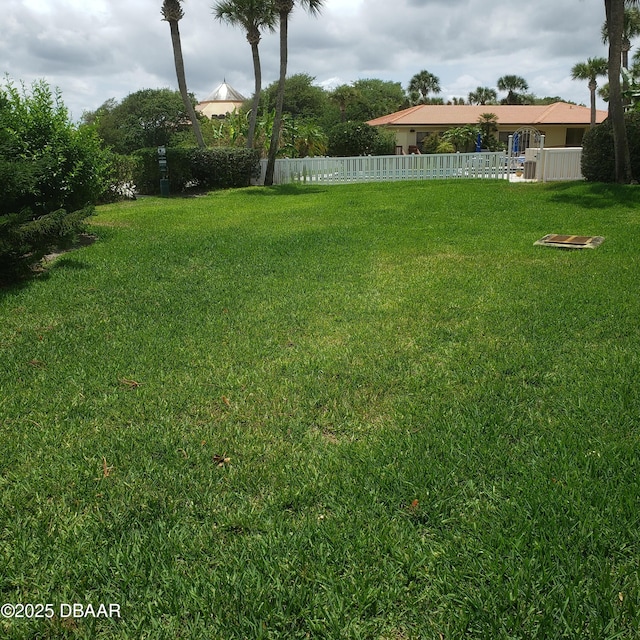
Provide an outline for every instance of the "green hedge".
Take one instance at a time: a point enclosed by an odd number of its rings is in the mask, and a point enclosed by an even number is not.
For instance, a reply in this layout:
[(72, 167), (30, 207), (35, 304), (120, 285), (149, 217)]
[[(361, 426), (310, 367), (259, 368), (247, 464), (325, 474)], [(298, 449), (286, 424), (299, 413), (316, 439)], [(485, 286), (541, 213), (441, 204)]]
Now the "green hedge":
[[(259, 156), (257, 151), (240, 148), (212, 148), (208, 149), (190, 148), (167, 148), (168, 175), (171, 193), (183, 192), (190, 188), (205, 189), (217, 189), (249, 186), (252, 177), (258, 177), (260, 173)], [(135, 181), (138, 191), (143, 194), (160, 194), (160, 173), (157, 148), (137, 150), (134, 155), (136, 161), (135, 174)]]
[[(582, 166), (582, 173), (586, 180), (596, 182), (615, 182), (615, 163), (612, 127), (609, 118), (601, 124), (587, 131), (583, 139)], [(625, 114), (625, 120), (631, 156), (632, 174), (635, 179), (640, 178), (640, 113), (633, 112)]]

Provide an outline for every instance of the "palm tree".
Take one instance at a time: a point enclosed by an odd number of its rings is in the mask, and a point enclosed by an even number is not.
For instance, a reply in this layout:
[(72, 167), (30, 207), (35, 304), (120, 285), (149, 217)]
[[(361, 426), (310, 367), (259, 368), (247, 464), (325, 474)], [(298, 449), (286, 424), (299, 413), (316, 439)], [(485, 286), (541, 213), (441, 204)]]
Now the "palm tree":
[(329, 94), (329, 98), (333, 103), (337, 105), (340, 110), (342, 123), (346, 121), (346, 110), (349, 104), (357, 100), (359, 93), (355, 87), (345, 84), (337, 87)]
[(476, 90), (468, 94), (468, 100), (469, 104), (485, 105), (495, 103), (497, 99), (497, 91), (488, 87), (482, 87), (478, 86)]
[[(622, 38), (621, 64), (624, 69), (628, 69), (629, 61), (629, 52), (631, 48), (631, 39), (640, 35), (640, 12), (637, 8), (625, 8)], [(608, 41), (608, 24), (606, 20), (602, 27), (602, 41), (605, 45)]]
[(202, 148), (206, 147), (200, 128), (199, 122), (192, 102), (187, 89), (186, 77), (178, 23), (184, 16), (184, 12), (181, 5), (182, 0), (163, 0), (161, 11), (164, 20), (168, 22), (170, 26), (171, 35), (177, 79), (180, 93), (185, 107), (186, 112), (191, 122), (198, 146)]
[(276, 12), (271, 0), (221, 0), (213, 6), (215, 18), (234, 26), (239, 25), (245, 29), (247, 40), (251, 47), (254, 71), (254, 93), (246, 143), (247, 148), (253, 148), (261, 90), (262, 79), (259, 46), (261, 38), (261, 31), (264, 27), (274, 32), (276, 20)]
[(431, 93), (437, 94), (441, 91), (439, 78), (426, 70), (422, 70), (411, 78), (408, 87), (408, 91), (412, 98), (412, 102), (419, 103), (426, 103), (428, 95)]
[(611, 121), (614, 143), (615, 171), (616, 181), (622, 183), (628, 183), (632, 182), (631, 160), (624, 116), (624, 109), (621, 82), (621, 75), (623, 40), (624, 36), (625, 7), (639, 4), (637, 0), (605, 0), (605, 10), (609, 44), (608, 63), (609, 95), (609, 117)]
[[(280, 69), (274, 121), (269, 150), (264, 184), (268, 186), (272, 185), (274, 173), (276, 157), (278, 150), (283, 107), (288, 55), (288, 19), (296, 4), (296, 0), (273, 0), (274, 8), (278, 15), (279, 21), (280, 51)], [(318, 14), (325, 0), (297, 0), (298, 4), (314, 15)]]
[(482, 135), (482, 148), (493, 148), (497, 142), (494, 133), (498, 131), (498, 116), (494, 113), (486, 112), (479, 115), (478, 122)]
[(508, 92), (507, 97), (502, 100), (502, 104), (507, 104), (511, 105), (518, 104), (522, 104), (523, 100), (523, 96), (519, 92), (528, 90), (528, 84), (524, 78), (516, 75), (505, 75), (498, 79), (497, 84), (498, 90)]
[(597, 77), (602, 76), (606, 76), (608, 71), (608, 61), (602, 57), (588, 58), (587, 62), (577, 63), (572, 69), (572, 78), (575, 80), (587, 80), (590, 93), (591, 103), (591, 120), (590, 127), (593, 128), (596, 123), (596, 101)]

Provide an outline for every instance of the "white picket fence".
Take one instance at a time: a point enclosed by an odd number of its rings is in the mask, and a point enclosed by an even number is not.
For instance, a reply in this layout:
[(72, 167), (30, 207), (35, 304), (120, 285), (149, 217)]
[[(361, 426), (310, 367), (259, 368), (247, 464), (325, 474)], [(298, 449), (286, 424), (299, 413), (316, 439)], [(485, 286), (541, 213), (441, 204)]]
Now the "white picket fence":
[[(405, 155), (381, 156), (303, 158), (299, 159), (277, 159), (274, 173), (274, 184), (302, 183), (319, 184), (339, 184), (359, 182), (373, 182), (454, 178), (486, 178), (503, 179), (507, 176), (505, 153), (471, 153), (469, 154)], [(266, 160), (262, 160), (262, 183), (266, 168)]]
[[(507, 156), (503, 151), (475, 153), (376, 156), (348, 157), (325, 157), (290, 159), (277, 159), (273, 184), (288, 184), (292, 183), (325, 185), (364, 182), (376, 182), (410, 180), (445, 179), (509, 179), (515, 175), (515, 166), (508, 167)], [(573, 149), (543, 149), (537, 162), (536, 181), (581, 180), (580, 165), (581, 148)], [(261, 176), (256, 183), (263, 185), (267, 160), (261, 160)]]

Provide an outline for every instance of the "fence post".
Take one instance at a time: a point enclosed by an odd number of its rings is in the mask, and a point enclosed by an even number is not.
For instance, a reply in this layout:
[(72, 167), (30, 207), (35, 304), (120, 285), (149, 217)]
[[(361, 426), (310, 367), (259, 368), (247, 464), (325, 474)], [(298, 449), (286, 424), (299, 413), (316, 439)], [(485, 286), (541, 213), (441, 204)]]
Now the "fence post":
[(538, 165), (537, 170), (537, 174), (536, 178), (538, 182), (546, 182), (545, 169), (546, 152), (545, 151), (545, 136), (543, 133), (540, 137), (540, 156)]

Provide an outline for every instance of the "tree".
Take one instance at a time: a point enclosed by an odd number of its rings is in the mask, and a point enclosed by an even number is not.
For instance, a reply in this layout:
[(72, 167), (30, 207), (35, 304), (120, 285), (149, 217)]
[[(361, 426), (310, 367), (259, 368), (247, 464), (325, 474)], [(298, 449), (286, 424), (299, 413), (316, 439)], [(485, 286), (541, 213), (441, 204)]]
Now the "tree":
[(475, 91), (468, 93), (468, 100), (469, 104), (475, 104), (479, 105), (494, 104), (497, 100), (497, 94), (496, 90), (491, 88), (478, 86)]
[(498, 118), (496, 114), (487, 112), (481, 114), (478, 119), (478, 123), (482, 134), (482, 147), (493, 150), (498, 147), (498, 142), (494, 134), (498, 131)]
[[(280, 67), (278, 91), (274, 123), (270, 144), (264, 184), (268, 186), (272, 185), (279, 142), (281, 124), (288, 56), (288, 23), (289, 17), (296, 4), (296, 0), (272, 0), (279, 19), (280, 53)], [(325, 0), (297, 0), (300, 5), (314, 15), (318, 14)]]
[(508, 92), (508, 95), (502, 100), (502, 104), (507, 104), (512, 105), (524, 103), (524, 97), (522, 93), (528, 90), (528, 84), (524, 78), (516, 75), (505, 75), (498, 79), (497, 84), (498, 90)]
[(426, 70), (422, 70), (411, 78), (408, 86), (408, 90), (411, 101), (413, 104), (425, 103), (430, 93), (438, 94), (441, 90), (439, 78)]
[(100, 142), (92, 127), (77, 127), (70, 121), (67, 110), (58, 93), (53, 93), (45, 82), (41, 81), (33, 84), (30, 92), (23, 88), (21, 92), (7, 79), (4, 86), (0, 86), (0, 180), (2, 184), (2, 197), (0, 201), (0, 274), (6, 275), (18, 273), (24, 265), (34, 263), (51, 248), (59, 246), (72, 237), (80, 230), (83, 220), (92, 213), (94, 205), (104, 191), (105, 176), (108, 170), (108, 156), (100, 147)]
[(596, 123), (596, 103), (597, 77), (607, 75), (608, 67), (607, 59), (600, 57), (588, 58), (587, 62), (576, 63), (572, 69), (571, 73), (574, 80), (587, 80), (590, 93), (591, 119), (590, 127), (593, 128)]
[[(128, 95), (119, 104), (113, 99), (108, 100), (94, 112), (85, 112), (82, 119), (84, 124), (90, 124), (95, 127), (99, 136), (115, 152), (121, 154), (129, 154), (140, 148), (168, 145), (175, 141), (177, 135), (191, 135), (188, 118), (180, 92), (166, 89), (144, 89)], [(196, 141), (191, 137), (191, 145)], [(194, 100), (190, 98), (192, 105)]]
[[(324, 118), (329, 107), (329, 96), (323, 88), (314, 84), (316, 78), (305, 73), (291, 75), (285, 79), (285, 85), (282, 109), (282, 114), (288, 114), (295, 119), (312, 120), (318, 121)], [(275, 110), (278, 98), (279, 82), (277, 81), (266, 87), (262, 94), (262, 111)]]
[(187, 114), (192, 125), (193, 130), (198, 146), (202, 148), (206, 146), (201, 132), (198, 119), (187, 89), (187, 83), (178, 22), (184, 17), (184, 12), (181, 5), (182, 0), (163, 0), (161, 11), (164, 20), (169, 23), (171, 35), (177, 79), (180, 93)]
[(630, 183), (632, 179), (631, 160), (625, 124), (621, 80), (622, 47), (623, 43), (625, 6), (637, 5), (637, 0), (605, 0), (605, 10), (609, 47), (608, 58), (609, 102), (609, 119), (611, 119), (614, 147), (616, 181), (622, 183)]
[(246, 144), (248, 148), (253, 148), (255, 132), (260, 99), (262, 81), (259, 45), (261, 38), (261, 30), (265, 28), (275, 31), (276, 13), (273, 3), (269, 0), (220, 0), (214, 7), (215, 18), (232, 25), (240, 25), (245, 29), (247, 40), (251, 47), (254, 72), (254, 92), (249, 122), (249, 127)]
[(337, 105), (340, 111), (341, 118), (341, 122), (346, 122), (346, 117), (347, 107), (358, 99), (359, 95), (358, 90), (353, 86), (344, 84), (337, 87), (330, 93), (329, 97), (330, 101)]
[[(640, 11), (635, 8), (629, 7), (624, 9), (624, 17), (621, 50), (621, 63), (624, 70), (629, 68), (628, 54), (631, 48), (631, 39), (640, 35)], [(608, 23), (605, 19), (602, 29), (602, 40), (605, 45), (609, 42), (608, 30)]]
[(366, 121), (392, 113), (399, 110), (408, 105), (406, 95), (401, 83), (376, 79), (360, 79), (353, 83), (353, 87), (357, 90), (357, 97), (346, 107), (346, 114), (347, 120), (360, 121)]

